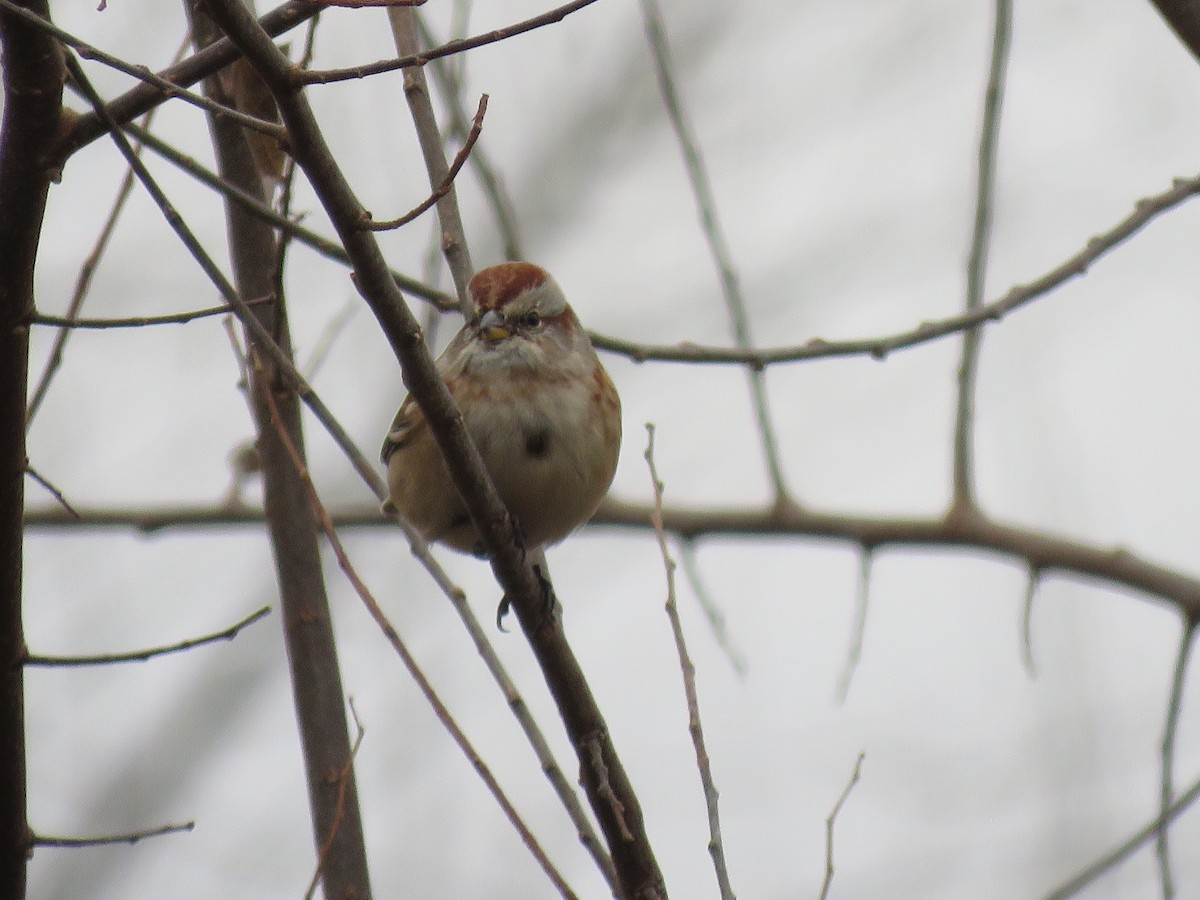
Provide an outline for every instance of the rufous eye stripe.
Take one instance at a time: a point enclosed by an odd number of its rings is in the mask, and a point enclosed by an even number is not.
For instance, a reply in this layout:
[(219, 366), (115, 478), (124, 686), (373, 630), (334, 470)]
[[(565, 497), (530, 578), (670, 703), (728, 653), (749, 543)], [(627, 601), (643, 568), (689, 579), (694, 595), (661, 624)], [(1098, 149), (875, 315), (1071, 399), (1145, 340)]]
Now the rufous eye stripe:
[(510, 262), (483, 269), (474, 275), (469, 284), (469, 292), (475, 308), (481, 312), (501, 308), (523, 294), (544, 284), (549, 277), (545, 270), (538, 266), (527, 262)]

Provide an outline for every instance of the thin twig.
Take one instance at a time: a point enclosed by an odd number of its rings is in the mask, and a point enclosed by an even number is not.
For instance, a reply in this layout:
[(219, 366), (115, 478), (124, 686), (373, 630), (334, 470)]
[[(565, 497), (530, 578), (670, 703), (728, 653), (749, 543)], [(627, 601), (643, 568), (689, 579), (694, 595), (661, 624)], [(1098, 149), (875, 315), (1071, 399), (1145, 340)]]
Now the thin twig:
[(302, 371), (306, 379), (311, 382), (324, 364), (338, 339), (361, 308), (361, 304), (353, 297), (349, 297), (338, 312), (330, 318), (318, 336), (302, 367)]
[(380, 499), (386, 496), (386, 489), (381, 478), (312, 388), (306, 382), (263, 324), (256, 317), (199, 241), (133, 150), (127, 138), (111, 119), (99, 96), (76, 64), (76, 79), (98, 115), (109, 124), (112, 139), (168, 223), (205, 274), (252, 334), (284, 378), (288, 380), (301, 398), (347, 456), (358, 473)]
[[(996, 163), (1001, 109), (1011, 34), (1012, 0), (995, 0), (991, 59), (984, 100), (978, 156), (974, 222), (967, 268), (965, 310), (969, 313), (982, 307), (992, 220)], [(974, 505), (974, 441), (973, 426), (975, 391), (982, 334), (980, 326), (973, 326), (964, 331), (957, 385), (956, 416), (953, 443), (952, 487), (954, 504), (964, 506)]]
[(442, 724), (484, 782), (535, 859), (563, 897), (572, 899), (576, 896), (555, 867), (506, 795), (493, 774), (450, 713), (402, 639), (353, 565), (314, 486), (309, 472), (283, 425), (273, 398), (268, 391), (266, 396), (274, 426), (302, 482), (312, 511), (328, 539), (341, 568), (366, 608), (395, 651)]
[(697, 600), (709, 623), (714, 637), (718, 645), (723, 651), (738, 675), (744, 677), (748, 669), (744, 653), (736, 645), (728, 632), (724, 614), (710, 593), (700, 571), (697, 559), (695, 542), (686, 539), (680, 543), (680, 553), (682, 569)]
[[(155, 136), (143, 132), (135, 126), (128, 125), (125, 130), (158, 155), (214, 190), (231, 199), (253, 216), (274, 226), (286, 235), (295, 239), (327, 258), (347, 266), (351, 263), (345, 249), (339, 244), (301, 225), (255, 197), (224, 180), (219, 175)], [(392, 270), (392, 277), (400, 288), (425, 300), (442, 310), (458, 310), (456, 298), (419, 280)]]
[(326, 6), (346, 8), (369, 8), (392, 7), (413, 7), (422, 5), (428, 0), (311, 0)]
[(857, 758), (850, 778), (826, 820), (825, 861), (826, 865), (824, 878), (818, 900), (826, 900), (830, 890), (834, 873), (834, 852), (833, 839), (836, 820), (854, 787), (860, 779), (862, 765), (866, 753), (860, 752)]
[(40, 28), (61, 42), (75, 49), (81, 58), (93, 60), (144, 82), (168, 97), (178, 98), (213, 114), (226, 117), (249, 129), (263, 134), (282, 143), (286, 142), (287, 132), (278, 125), (241, 112), (188, 90), (155, 73), (144, 65), (134, 65), (99, 49), (18, 5), (11, 0), (0, 0), (0, 7)]
[(845, 703), (852, 679), (861, 660), (868, 611), (871, 568), (875, 551), (874, 546), (864, 544), (860, 550), (856, 595), (855, 613), (851, 634), (851, 641), (842, 673), (838, 684), (836, 696), (839, 704)]
[(327, 70), (311, 70), (297, 74), (296, 79), (304, 84), (325, 83), (360, 79), (373, 75), (405, 68), (422, 67), (432, 60), (464, 52), (478, 47), (497, 42), (561, 21), (569, 15), (598, 1), (594, 0), (574, 0), (547, 12), (509, 26), (464, 39), (450, 41), (438, 47), (387, 60), (353, 67)]
[[(752, 347), (748, 315), (738, 273), (721, 224), (707, 171), (698, 142), (687, 116), (676, 84), (661, 11), (656, 0), (641, 0), (645, 30), (654, 60), (660, 91), (679, 146), (695, 201), (703, 234), (716, 269), (736, 346), (743, 351)], [(781, 505), (788, 502), (788, 493), (775, 430), (771, 418), (763, 371), (751, 368), (746, 371), (751, 400), (775, 501)]]
[(25, 472), (53, 496), (58, 503), (72, 518), (79, 520), (81, 517), (77, 510), (68, 502), (60, 489), (59, 489), (29, 464), (27, 459), (25, 466)]
[(1065, 900), (1077, 894), (1102, 875), (1122, 863), (1143, 845), (1154, 838), (1160, 830), (1168, 825), (1200, 798), (1200, 779), (1198, 779), (1169, 806), (1165, 813), (1161, 813), (1119, 845), (1075, 875), (1046, 894), (1043, 900)]
[(1160, 804), (1159, 813), (1163, 823), (1156, 833), (1156, 855), (1163, 900), (1171, 900), (1175, 895), (1174, 883), (1172, 875), (1168, 839), (1168, 828), (1165, 817), (1173, 799), (1173, 775), (1178, 726), (1182, 705), (1187, 669), (1196, 629), (1196, 620), (1188, 619), (1182, 629), (1171, 686), (1161, 747)]
[(195, 824), (194, 820), (182, 823), (165, 825), (154, 828), (122, 834), (107, 835), (92, 837), (57, 837), (38, 835), (33, 836), (33, 845), (41, 847), (76, 848), (120, 844), (128, 844), (133, 845), (145, 839), (176, 833), (193, 831)]
[[(436, 193), (444, 184), (447, 188), (435, 202), (442, 235), (441, 240), (442, 250), (455, 285), (461, 311), (468, 318), (472, 313), (472, 303), (468, 295), (468, 284), (474, 272), (464, 227), (460, 215), (454, 183), (445, 159), (442, 138), (433, 109), (423, 68), (418, 66), (405, 69), (403, 88), (425, 164), (430, 186)], [(417, 28), (417, 11), (410, 8), (389, 8), (388, 14), (397, 53), (411, 55), (420, 51), (420, 40)], [(477, 112), (476, 123), (481, 118)]]
[(711, 764), (705, 743), (695, 678), (695, 667), (688, 652), (676, 601), (675, 582), (676, 565), (670, 554), (662, 517), (662, 502), (664, 486), (658, 475), (653, 454), (655, 427), (647, 422), (647, 446), (644, 454), (651, 479), (654, 501), (654, 507), (651, 520), (665, 569), (667, 593), (665, 607), (672, 631), (680, 664), (688, 712), (688, 729), (692, 739), (705, 800), (710, 834), (708, 849), (713, 860), (718, 886), (722, 900), (734, 900), (735, 896), (730, 882), (721, 833), (718, 805), (719, 794), (712, 775)]
[[(116, 318), (76, 318), (62, 317), (38, 313), (32, 318), (31, 323), (37, 325), (45, 325), (68, 329), (93, 329), (136, 328), (168, 324), (184, 324), (200, 318), (236, 313), (235, 309), (229, 304), (197, 310), (172, 314)], [(273, 302), (275, 297), (262, 297), (245, 300), (247, 306)]]
[[(109, 245), (119, 219), (135, 183), (133, 171), (127, 167), (123, 175), (108, 214), (92, 248), (81, 264), (65, 317), (55, 323), (64, 328), (77, 327), (78, 313), (89, 291), (93, 276)], [(26, 428), (28, 429), (47, 395), (51, 383), (62, 363), (66, 345), (72, 334), (64, 329), (56, 335), (37, 385), (31, 393), (26, 412)], [(186, 52), (190, 35), (185, 35), (172, 61), (177, 62)], [(149, 129), (157, 111), (157, 107), (146, 113), (141, 124), (144, 129)], [(32, 321), (48, 323), (56, 317), (40, 316)], [(134, 146), (134, 152), (140, 155), (143, 145), (139, 143)]]
[[(597, 349), (640, 361), (748, 366), (753, 369), (825, 358), (867, 356), (881, 360), (892, 353), (958, 334), (971, 326), (992, 323), (1046, 295), (1073, 278), (1084, 275), (1092, 265), (1157, 218), (1200, 193), (1200, 175), (1188, 178), (1176, 178), (1170, 189), (1137, 201), (1131, 214), (1106, 231), (1092, 237), (1080, 251), (1029, 283), (1012, 287), (1003, 296), (973, 311), (921, 323), (913, 328), (883, 336), (832, 341), (817, 337), (803, 344), (753, 349), (700, 345), (688, 342), (672, 345), (645, 344), (589, 331), (591, 341)], [(228, 184), (189, 157), (132, 125), (125, 128), (148, 148), (212, 188), (232, 198), (252, 214), (284, 230), (325, 257), (350, 266), (348, 254), (342, 246), (294, 222)], [(393, 270), (389, 273), (400, 288), (445, 310), (458, 308), (453, 296)], [(482, 146), (471, 153), (474, 159)]]
[(1036, 666), (1032, 649), (1032, 616), (1034, 603), (1041, 578), (1041, 572), (1038, 567), (1030, 566), (1028, 572), (1021, 619), (1020, 640), (1022, 662), (1030, 678), (1036, 677)]
[[(506, 259), (512, 261), (525, 259), (514, 204), (502, 181), (497, 168), (484, 146), (475, 146), (468, 163), (477, 176), (500, 233)], [(471, 120), (465, 107), (463, 97), (465, 91), (462, 74), (454, 61), (465, 63), (469, 56), (463, 55), (435, 60), (428, 67), (444, 101), (447, 113), (449, 133), (464, 140), (471, 127)], [(423, 17), (418, 17), (418, 27), (422, 39), (429, 47), (438, 44)], [(464, 14), (460, 26), (465, 29), (466, 23)]]
[(481, 132), (483, 120), (488, 101), (488, 95), (484, 93), (481, 97), (470, 131), (441, 183), (431, 193), (428, 198), (408, 213), (394, 220), (365, 222), (364, 227), (374, 231), (382, 231), (396, 229), (414, 220), (436, 204), (452, 190), (456, 177), (469, 156)]
[[(141, 114), (169, 100), (169, 95), (150, 84), (141, 82), (108, 103), (103, 116), (93, 112), (86, 113), (73, 120), (63, 131), (51, 159), (51, 165), (61, 168), (72, 154), (107, 133), (113, 121), (124, 127)], [(240, 55), (229, 39), (223, 38), (194, 53), (179, 63), (159, 72), (159, 76), (173, 85), (189, 86), (209, 76), (238, 59)], [(259, 21), (261, 27), (270, 35), (275, 37), (319, 14), (322, 8), (307, 0), (288, 0), (263, 15)]]
[(1083, 249), (1031, 282), (1013, 287), (998, 299), (974, 310), (939, 320), (925, 322), (905, 331), (878, 337), (834, 341), (816, 338), (800, 345), (748, 350), (683, 343), (676, 345), (650, 345), (589, 333), (596, 348), (624, 355), (638, 362), (651, 360), (684, 363), (746, 365), (756, 368), (821, 358), (867, 356), (882, 360), (893, 352), (956, 334), (974, 325), (1001, 321), (1007, 314), (1047, 294), (1064, 283), (1087, 272), (1090, 266), (1156, 218), (1200, 193), (1200, 175), (1189, 178), (1176, 178), (1168, 190), (1136, 201), (1134, 211), (1111, 228), (1089, 239)]
[(114, 654), (55, 656), (32, 654), (26, 657), (25, 664), (32, 666), (59, 667), (72, 667), (148, 661), (153, 658), (184, 651), (207, 644), (231, 640), (247, 627), (268, 615), (272, 607), (264, 606), (227, 628), (201, 637), (184, 640), (174, 644), (140, 650)]

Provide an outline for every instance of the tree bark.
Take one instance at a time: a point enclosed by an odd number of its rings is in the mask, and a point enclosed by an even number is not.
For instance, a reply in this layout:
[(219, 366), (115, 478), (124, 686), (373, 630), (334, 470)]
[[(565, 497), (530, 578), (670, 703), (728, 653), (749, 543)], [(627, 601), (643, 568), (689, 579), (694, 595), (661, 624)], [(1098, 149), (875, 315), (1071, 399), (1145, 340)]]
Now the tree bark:
[[(64, 66), (60, 48), (53, 40), (8, 12), (0, 10), (0, 39), (4, 68), (5, 110), (0, 133), (0, 896), (17, 900), (25, 896), (27, 861), (33, 842), (27, 819), (23, 666), (25, 654), (22, 619), (23, 492), (26, 464), (25, 424), (30, 319), (34, 311), (34, 269), (50, 181), (53, 175), (45, 161), (60, 124)], [(50, 18), (46, 0), (27, 0), (22, 5), (41, 16)]]
[[(319, 550), (319, 528), (307, 498), (304, 483), (288, 453), (272, 415), (273, 405), (292, 444), (304, 455), (300, 402), (247, 330), (251, 402), (255, 418), (267, 524), (277, 572), (292, 687), (306, 772), (315, 845), (326, 898), (365, 900), (371, 896), (365, 845), (353, 769), (343, 690)], [(242, 298), (264, 297), (276, 292), (276, 238), (273, 228), (227, 199), (226, 210), (235, 284)], [(223, 117), (209, 117), (220, 175), (246, 192), (266, 200), (261, 176), (243, 130)], [(256, 304), (253, 311), (290, 358), (291, 348), (284, 298), (276, 296), (274, 303)], [(193, 32), (200, 47), (222, 37), (208, 18), (190, 9)], [(206, 93), (228, 105), (237, 106), (215, 77), (205, 84)], [(248, 66), (234, 76), (254, 75)]]

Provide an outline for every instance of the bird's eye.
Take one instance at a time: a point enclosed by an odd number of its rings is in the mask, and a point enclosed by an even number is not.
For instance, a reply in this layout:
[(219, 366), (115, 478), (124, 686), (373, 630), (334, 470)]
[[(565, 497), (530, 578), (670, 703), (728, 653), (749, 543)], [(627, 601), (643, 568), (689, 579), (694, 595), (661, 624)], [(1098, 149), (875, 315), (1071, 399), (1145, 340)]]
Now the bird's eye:
[(541, 317), (537, 312), (532, 311), (523, 315), (520, 320), (521, 324), (525, 327), (530, 328), (537, 328), (541, 323)]

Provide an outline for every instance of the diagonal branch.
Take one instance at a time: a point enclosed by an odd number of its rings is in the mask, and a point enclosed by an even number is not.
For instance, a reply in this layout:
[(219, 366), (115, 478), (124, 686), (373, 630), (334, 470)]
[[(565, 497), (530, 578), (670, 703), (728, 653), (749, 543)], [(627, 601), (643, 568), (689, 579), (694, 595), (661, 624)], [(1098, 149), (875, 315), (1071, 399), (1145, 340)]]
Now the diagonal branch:
[[(456, 288), (460, 309), (465, 317), (470, 317), (473, 311), (468, 292), (468, 284), (474, 272), (452, 176), (444, 155), (441, 133), (436, 120), (423, 67), (417, 66), (404, 70), (403, 88), (425, 164), (430, 185), (435, 191), (445, 184), (446, 189), (437, 201), (437, 213), (441, 231), (441, 248)], [(396, 50), (403, 55), (416, 55), (421, 48), (417, 26), (417, 11), (410, 8), (390, 8), (388, 14)]]
[(130, 64), (89, 44), (81, 39), (58, 27), (48, 20), (18, 6), (14, 0), (0, 0), (0, 6), (49, 34), (62, 43), (75, 49), (81, 58), (94, 60), (140, 80), (154, 87), (167, 98), (178, 98), (214, 114), (230, 118), (247, 128), (264, 134), (279, 141), (287, 136), (278, 125), (241, 112), (231, 106), (219, 103), (190, 91), (151, 71), (144, 66)]
[(484, 94), (481, 98), (470, 129), (463, 144), (440, 183), (423, 202), (399, 218), (391, 220), (379, 221), (372, 220), (364, 226), (373, 231), (380, 231), (397, 229), (421, 216), (426, 211), (442, 201), (453, 189), (456, 177), (470, 155), (481, 132), (483, 119), (487, 109), (488, 95)]
[(542, 584), (517, 540), (512, 520), (500, 500), (447, 389), (423, 341), (420, 328), (391, 277), (374, 235), (359, 228), (364, 212), (328, 148), (304, 94), (295, 89), (291, 64), (238, 0), (206, 0), (202, 5), (242, 50), (272, 91), (293, 140), (294, 152), (353, 261), (357, 287), (376, 316), (401, 365), (406, 385), (429, 422), (455, 486), (484, 542), (496, 576), (510, 600), (544, 674), (580, 760), (584, 787), (608, 842), (624, 893), (631, 897), (664, 897), (665, 886), (647, 838), (639, 803), (616, 752), (601, 713), (563, 633), (560, 612), (547, 613)]
[(564, 898), (577, 899), (505, 793), (489, 767), (458, 724), (408, 648), (353, 565), (317, 492), (300, 451), (292, 442), (272, 398), (267, 398), (275, 428), (302, 483), (313, 514), (329, 541), (339, 565), (371, 616), (392, 646), (440, 722), (479, 775), (539, 865)]
[[(715, 199), (698, 142), (685, 111), (675, 80), (662, 15), (657, 0), (642, 0), (643, 18), (661, 92), (681, 153), (695, 200), (702, 230), (717, 271), (736, 347), (744, 351), (752, 347), (748, 315), (738, 273), (719, 218)], [(781, 504), (789, 501), (776, 430), (772, 424), (763, 370), (750, 368), (747, 373), (752, 404), (775, 501)]]
[(1200, 5), (1193, 0), (1151, 0), (1164, 19), (1191, 53), (1196, 60), (1200, 60)]
[[(112, 100), (105, 106), (103, 114), (95, 111), (79, 115), (60, 136), (53, 152), (54, 168), (61, 168), (73, 153), (110, 131), (110, 121), (122, 126), (169, 99), (170, 95), (153, 85), (143, 83)], [(179, 87), (191, 86), (239, 58), (239, 51), (226, 39), (222, 39), (157, 74), (164, 80)], [(281, 34), (317, 15), (324, 7), (306, 0), (289, 0), (263, 16), (260, 21), (265, 31), (273, 37)]]

